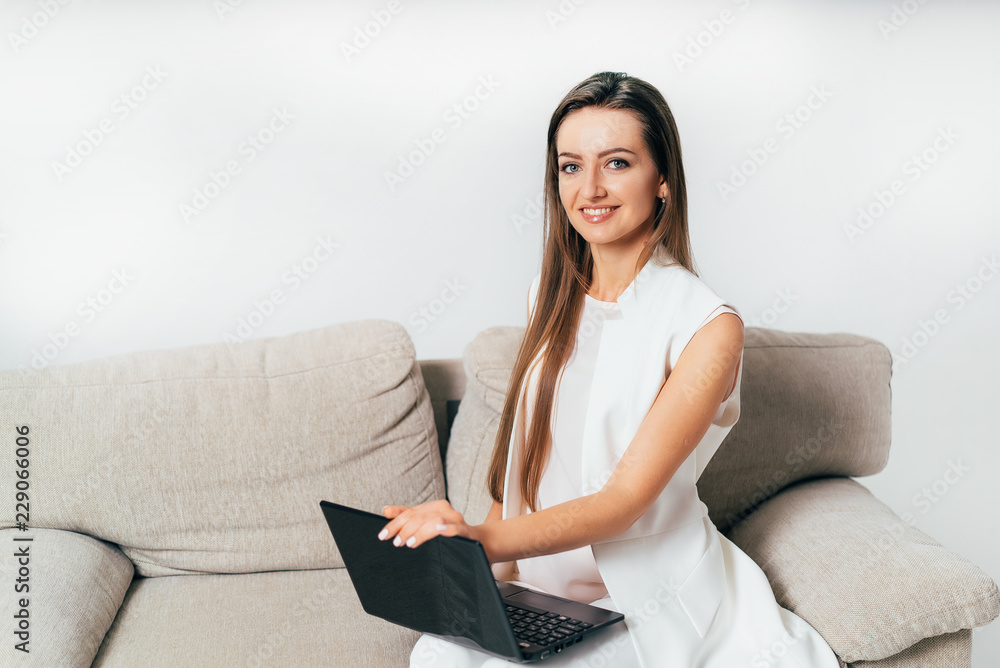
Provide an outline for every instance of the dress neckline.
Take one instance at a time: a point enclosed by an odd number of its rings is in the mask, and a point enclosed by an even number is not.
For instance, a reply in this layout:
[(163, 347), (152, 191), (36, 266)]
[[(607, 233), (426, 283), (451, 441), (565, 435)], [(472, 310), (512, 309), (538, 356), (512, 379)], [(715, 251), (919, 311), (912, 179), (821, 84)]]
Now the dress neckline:
[(610, 302), (599, 300), (586, 293), (585, 294), (585, 300), (589, 300), (592, 302), (608, 306), (617, 306), (618, 304), (617, 300)]

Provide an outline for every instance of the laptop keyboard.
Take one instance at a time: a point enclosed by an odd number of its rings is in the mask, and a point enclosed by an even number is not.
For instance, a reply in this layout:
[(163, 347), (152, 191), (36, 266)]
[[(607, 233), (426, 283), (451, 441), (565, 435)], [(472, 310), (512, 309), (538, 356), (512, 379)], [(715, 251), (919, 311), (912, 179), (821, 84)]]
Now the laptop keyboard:
[(505, 605), (507, 614), (521, 648), (527, 648), (532, 644), (542, 646), (546, 646), (569, 638), (592, 626), (592, 624), (552, 612), (539, 612), (510, 605)]

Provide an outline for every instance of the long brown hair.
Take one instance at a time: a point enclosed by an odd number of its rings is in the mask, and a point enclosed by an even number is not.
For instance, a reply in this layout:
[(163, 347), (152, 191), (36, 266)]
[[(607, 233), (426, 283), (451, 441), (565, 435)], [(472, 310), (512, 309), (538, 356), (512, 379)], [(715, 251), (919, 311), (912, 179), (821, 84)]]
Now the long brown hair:
[(536, 512), (538, 488), (550, 447), (550, 423), (557, 378), (573, 349), (577, 327), (583, 310), (584, 295), (590, 288), (593, 266), (590, 246), (571, 225), (559, 198), (556, 136), (562, 122), (571, 113), (585, 107), (594, 107), (629, 111), (640, 121), (645, 145), (661, 176), (665, 177), (669, 193), (666, 205), (658, 203), (652, 236), (641, 252), (635, 270), (636, 275), (652, 256), (658, 263), (664, 250), (672, 264), (679, 264), (695, 274), (687, 226), (686, 191), (679, 138), (672, 113), (660, 92), (646, 81), (622, 73), (602, 72), (591, 76), (570, 90), (554, 111), (548, 128), (544, 196), (543, 259), (536, 303), (516, 357), (495, 442), (487, 480), (489, 494), (495, 502), (502, 502), (507, 460), (516, 407), (521, 395), (526, 373), (540, 351), (544, 350), (532, 418), (522, 454), (520, 487), (521, 495), (532, 512)]

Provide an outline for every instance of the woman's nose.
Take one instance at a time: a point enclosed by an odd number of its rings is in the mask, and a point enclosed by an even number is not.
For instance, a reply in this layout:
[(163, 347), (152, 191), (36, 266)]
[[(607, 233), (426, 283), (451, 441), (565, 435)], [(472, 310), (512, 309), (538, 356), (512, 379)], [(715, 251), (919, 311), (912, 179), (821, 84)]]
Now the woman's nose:
[(599, 169), (591, 169), (584, 175), (584, 182), (581, 193), (584, 198), (590, 199), (599, 198), (605, 194), (603, 182), (603, 176)]

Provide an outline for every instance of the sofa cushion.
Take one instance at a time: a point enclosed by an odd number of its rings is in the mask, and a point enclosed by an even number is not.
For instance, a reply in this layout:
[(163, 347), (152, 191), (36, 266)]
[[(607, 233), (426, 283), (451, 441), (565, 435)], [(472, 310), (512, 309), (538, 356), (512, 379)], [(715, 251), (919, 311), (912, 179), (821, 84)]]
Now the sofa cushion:
[(318, 503), (322, 498), (379, 513), (386, 504), (412, 504), (444, 496), (444, 482), (431, 405), (410, 338), (401, 324), (385, 320), (366, 320), (279, 337), (130, 354), (71, 365), (0, 373), (0, 429), (27, 424), (39, 445), (31, 453), (32, 525), (78, 531), (118, 544), (143, 576), (201, 572), (227, 573), (336, 567), (343, 565)]
[(137, 578), (126, 596), (119, 613), (94, 663), (94, 668), (202, 666), (325, 666), (362, 667), (407, 665), (410, 651), (420, 634), (365, 613), (345, 568), (302, 571)]
[(746, 328), (740, 417), (698, 481), (699, 494), (710, 510), (711, 519), (721, 531), (728, 532), (766, 500), (794, 482), (812, 477), (872, 475), (882, 470), (888, 460), (891, 437), (891, 353), (884, 344), (874, 339), (845, 333), (822, 334), (785, 332), (761, 328)]
[[(5, 627), (3, 652), (15, 658), (21, 656), (27, 665), (73, 667), (90, 667), (106, 633), (111, 626), (133, 577), (133, 566), (118, 549), (99, 540), (74, 532), (32, 528), (25, 532), (9, 529), (0, 531), (0, 540), (4, 547), (0, 565), (0, 576), (6, 590), (0, 600), (0, 611)], [(27, 638), (10, 635), (19, 620), (14, 615), (22, 615), (21, 600), (27, 600)], [(21, 654), (13, 645), (26, 641), (27, 654)], [(20, 592), (14, 590), (18, 578), (27, 589)], [(25, 557), (14, 557), (18, 551), (28, 553)], [(21, 665), (20, 661), (13, 660), (9, 665)], [(23, 566), (27, 573), (19, 573)]]
[(954, 633), (987, 624), (1000, 613), (1000, 592), (991, 578), (971, 562), (951, 552), (918, 529), (903, 521), (859, 483), (847, 477), (800, 482), (768, 501), (733, 531), (730, 539), (759, 564), (771, 583), (777, 602), (800, 616), (816, 629), (846, 662), (875, 661), (896, 655), (928, 637)]
[(972, 668), (972, 631), (967, 629), (951, 633), (927, 638), (899, 653), (878, 661), (862, 661), (851, 663), (849, 668), (904, 668), (927, 667)]
[(513, 363), (524, 332), (524, 327), (492, 327), (480, 333), (464, 349), (463, 360), (466, 376), (466, 388), (453, 423), (446, 458), (448, 497), (453, 507), (463, 515), (467, 522), (478, 524), (484, 521), (493, 503), (486, 488), (486, 480)]
[[(885, 345), (873, 339), (849, 334), (800, 334), (751, 327), (745, 330), (740, 418), (698, 480), (699, 496), (708, 506), (713, 523), (726, 532), (772, 495), (796, 481), (815, 476), (842, 475), (870, 475), (882, 469), (887, 461), (890, 439), (890, 392), (891, 356)], [(513, 365), (525, 327), (486, 328), (466, 348), (463, 355), (467, 376), (466, 392), (453, 425), (446, 458), (450, 501), (470, 521), (482, 521), (492, 504), (486, 489), (486, 477)]]

